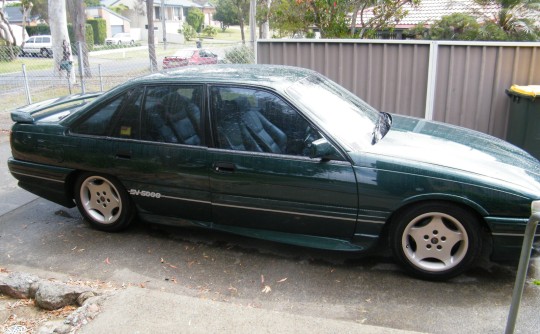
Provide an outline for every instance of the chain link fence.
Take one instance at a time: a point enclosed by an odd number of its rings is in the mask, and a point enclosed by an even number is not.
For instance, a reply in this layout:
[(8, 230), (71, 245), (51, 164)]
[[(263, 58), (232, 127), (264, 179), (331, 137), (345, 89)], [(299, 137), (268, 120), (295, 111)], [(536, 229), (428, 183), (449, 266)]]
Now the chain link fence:
[[(85, 92), (105, 91), (129, 79), (157, 71), (161, 71), (190, 64), (207, 63), (255, 63), (255, 53), (251, 47), (236, 43), (205, 43), (199, 48), (182, 45), (168, 44), (166, 48), (162, 45), (155, 45), (157, 70), (152, 71), (152, 63), (149, 57), (148, 46), (133, 45), (94, 46), (92, 51), (88, 50), (86, 45), (81, 43), (74, 43), (68, 49), (67, 45), (59, 49), (37, 50), (32, 53), (25, 52), (5, 46), (0, 46), (0, 98), (2, 102), (0, 106), (0, 124), (9, 124), (9, 111), (17, 107), (64, 95)], [(167, 65), (166, 57), (177, 59), (192, 54), (195, 50), (199, 53), (192, 58), (198, 58), (201, 54), (208, 57), (206, 61), (177, 61)], [(61, 53), (62, 62), (55, 63), (52, 53)], [(78, 49), (87, 50), (87, 59), (83, 56), (84, 52), (79, 54)]]

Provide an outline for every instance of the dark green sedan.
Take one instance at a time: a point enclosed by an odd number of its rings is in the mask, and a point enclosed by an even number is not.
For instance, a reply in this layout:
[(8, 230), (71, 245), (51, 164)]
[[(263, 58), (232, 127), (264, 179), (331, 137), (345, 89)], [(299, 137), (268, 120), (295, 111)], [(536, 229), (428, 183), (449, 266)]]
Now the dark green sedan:
[(228, 66), (212, 65), (150, 75), (130, 81), (104, 94), (77, 95), (27, 106), (12, 112), (13, 126), (11, 136), (12, 158), (8, 160), (9, 169), (22, 188), (66, 207), (76, 207), (93, 227), (106, 231), (123, 230), (138, 217), (149, 222), (178, 225), (189, 223), (201, 227), (302, 246), (341, 251), (365, 251), (379, 245), (391, 248), (397, 261), (410, 273), (421, 278), (440, 280), (458, 275), (471, 266), (485, 248), (494, 260), (516, 259), (519, 253), (532, 202), (540, 199), (540, 163), (524, 151), (491, 136), (449, 125), (379, 112), (337, 84), (313, 71), (291, 67), (255, 65)]

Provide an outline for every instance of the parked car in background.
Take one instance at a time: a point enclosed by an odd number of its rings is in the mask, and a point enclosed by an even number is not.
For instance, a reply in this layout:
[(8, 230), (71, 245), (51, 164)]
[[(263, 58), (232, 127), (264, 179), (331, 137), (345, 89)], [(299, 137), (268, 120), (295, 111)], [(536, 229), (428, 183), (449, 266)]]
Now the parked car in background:
[(9, 170), (22, 188), (66, 207), (77, 207), (91, 226), (104, 231), (118, 231), (126, 228), (138, 217), (150, 222), (185, 226), (188, 221), (195, 226), (306, 247), (353, 252), (367, 251), (377, 246), (390, 248), (398, 262), (411, 274), (424, 279), (441, 280), (455, 276), (470, 268), (481, 254), (490, 254), (493, 260), (518, 259), (532, 204), (540, 199), (540, 163), (528, 153), (504, 141), (482, 133), (446, 124), (380, 112), (332, 81), (314, 71), (294, 67), (263, 65), (212, 65), (179, 69), (138, 78), (100, 95), (83, 95), (26, 106), (12, 112), (13, 127), (10, 136), (12, 156), (8, 161)]
[(199, 65), (218, 64), (218, 56), (210, 51), (203, 49), (181, 49), (176, 52), (173, 56), (166, 56), (163, 60), (163, 69), (167, 69), (186, 66), (191, 65)]
[(128, 44), (133, 45), (135, 42), (130, 33), (118, 33), (113, 36), (105, 40), (105, 44), (108, 45), (113, 45)]
[(53, 53), (52, 46), (52, 39), (50, 35), (39, 35), (37, 36), (33, 36), (26, 40), (21, 52), (23, 56), (27, 54), (34, 55), (38, 55), (44, 57), (52, 57)]

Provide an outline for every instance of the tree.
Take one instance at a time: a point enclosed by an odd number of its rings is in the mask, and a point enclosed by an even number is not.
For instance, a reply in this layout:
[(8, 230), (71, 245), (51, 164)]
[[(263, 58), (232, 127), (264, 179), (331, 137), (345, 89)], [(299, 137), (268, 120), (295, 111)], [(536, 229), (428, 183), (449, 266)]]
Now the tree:
[(48, 4), (49, 14), (49, 21), (52, 38), (52, 45), (54, 61), (54, 73), (57, 75), (61, 75), (61, 70), (66, 70), (71, 83), (75, 82), (75, 75), (71, 68), (66, 67), (67, 62), (72, 62), (72, 54), (70, 41), (67, 26), (67, 19), (66, 2), (63, 0), (49, 0)]
[(29, 0), (21, 0), (21, 5), (22, 19), (22, 34), (21, 39), (22, 43), (21, 46), (25, 45), (24, 44), (25, 38), (25, 30), (26, 22), (29, 16), (31, 10), (33, 6), (33, 3)]
[[(331, 38), (358, 37), (362, 38), (369, 37), (377, 30), (391, 28), (406, 15), (405, 4), (417, 5), (421, 0), (279, 0), (273, 2), (271, 10), (270, 21), (273, 28), (279, 30), (281, 35), (287, 32), (293, 34), (300, 32), (307, 33), (312, 27), (316, 27), (320, 32), (322, 37)], [(356, 32), (358, 24), (361, 31)]]
[(79, 1), (75, 0), (75, 1), (67, 1), (67, 7), (70, 14), (72, 24), (77, 45), (78, 52), (82, 55), (85, 73), (87, 77), (91, 77), (91, 72), (89, 63), (88, 52), (88, 45), (86, 39), (86, 17), (85, 12), (86, 6), (84, 2)]
[(39, 19), (43, 20), (47, 22), (48, 22), (49, 17), (48, 8), (48, 0), (33, 0), (33, 6), (31, 11), (31, 15), (39, 17)]
[(204, 21), (204, 15), (202, 11), (200, 9), (196, 8), (190, 8), (186, 20), (190, 26), (191, 25), (199, 34), (201, 31), (202, 25)]
[(5, 41), (7, 48), (6, 60), (13, 60), (17, 57), (16, 39), (15, 35), (9, 22), (4, 14), (3, 7), (0, 10), (0, 38)]
[[(508, 40), (528, 40), (535, 41), (540, 39), (540, 28), (534, 24), (540, 15), (540, 0), (475, 0), (476, 3), (483, 7), (497, 5), (500, 9), (495, 15), (481, 14), (486, 22), (491, 22), (503, 30)], [(493, 26), (490, 31), (496, 31)], [(482, 13), (486, 13), (485, 9)]]
[(117, 4), (119, 5), (109, 7), (109, 9), (115, 12), (115, 13), (122, 14), (122, 12), (128, 11), (130, 8), (124, 4)]
[(477, 23), (476, 18), (470, 15), (459, 13), (455, 13), (447, 16), (444, 16), (439, 20), (432, 24), (429, 34), (430, 38), (434, 40), (477, 40), (479, 35), (480, 28), (480, 24)]
[(151, 66), (151, 71), (154, 72), (158, 70), (155, 48), (154, 20), (153, 14), (154, 12), (153, 6), (154, 0), (146, 0), (147, 25), (148, 27), (148, 44), (149, 58)]
[(472, 40), (495, 41), (513, 41), (536, 40), (540, 39), (540, 33), (539, 28), (534, 25), (534, 18), (538, 16), (540, 5), (540, 0), (476, 0), (476, 2), (482, 6), (499, 4), (499, 10), (494, 14), (484, 14), (486, 13), (494, 13), (485, 9), (476, 11), (471, 14), (464, 14), (458, 13), (443, 17), (432, 24), (430, 30), (420, 25), (415, 28), (408, 31), (409, 36), (438, 40), (440, 39), (449, 40)]
[(214, 19), (221, 22), (222, 28), (226, 26), (238, 24), (240, 26), (242, 41), (245, 45), (245, 22), (248, 18), (250, 5), (250, 0), (220, 0), (216, 6), (216, 14), (214, 15)]
[[(360, 26), (360, 30), (358, 34), (359, 38), (371, 37), (372, 34), (378, 30), (391, 28), (407, 15), (409, 13), (403, 8), (407, 4), (411, 4), (415, 6), (420, 4), (421, 0), (352, 0), (352, 4), (354, 9), (351, 24), (351, 33), (354, 37), (356, 33), (356, 27), (359, 22)], [(371, 15), (367, 16), (369, 11)], [(356, 21), (360, 18), (360, 22)]]
[(239, 24), (237, 14), (233, 5), (229, 1), (225, 0), (220, 0), (216, 6), (216, 11), (213, 16), (214, 20), (221, 22), (221, 27), (223, 31), (230, 26)]
[(288, 35), (293, 35), (301, 33), (305, 33), (309, 30), (310, 24), (306, 17), (309, 9), (306, 2), (299, 3), (295, 0), (279, 0), (273, 2), (272, 5), (270, 17), (270, 24), (273, 30), (277, 30), (279, 37), (282, 37)]

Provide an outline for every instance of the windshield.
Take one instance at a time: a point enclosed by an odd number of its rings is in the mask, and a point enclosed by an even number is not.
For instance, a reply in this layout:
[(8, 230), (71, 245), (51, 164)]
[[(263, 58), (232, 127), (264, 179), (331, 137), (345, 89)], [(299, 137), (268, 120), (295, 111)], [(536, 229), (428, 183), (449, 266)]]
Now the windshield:
[(195, 51), (193, 50), (180, 50), (176, 52), (175, 52), (174, 56), (184, 58), (191, 58)]
[(327, 79), (316, 76), (312, 76), (297, 82), (287, 89), (287, 93), (308, 110), (308, 112), (312, 118), (345, 146), (347, 150), (355, 151), (372, 144), (374, 130), (380, 117), (380, 113), (372, 107), (342, 87)]

